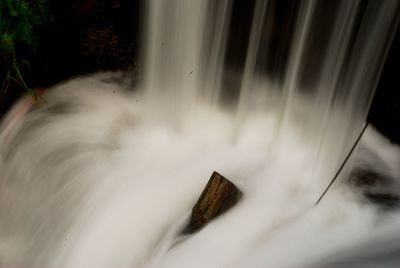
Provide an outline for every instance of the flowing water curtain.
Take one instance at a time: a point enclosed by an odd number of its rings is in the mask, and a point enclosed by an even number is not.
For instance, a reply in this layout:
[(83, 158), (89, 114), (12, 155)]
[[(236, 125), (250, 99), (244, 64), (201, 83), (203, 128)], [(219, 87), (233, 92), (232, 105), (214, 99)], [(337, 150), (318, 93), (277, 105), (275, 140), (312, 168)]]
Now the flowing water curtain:
[[(254, 0), (246, 6), (238, 0), (213, 1), (209, 0), (146, 0), (145, 60), (144, 88), (149, 107), (149, 113), (180, 125), (185, 121), (193, 119), (192, 112), (201, 100), (214, 108), (227, 96), (237, 96), (230, 109), (232, 115), (237, 115), (236, 128), (237, 135), (255, 110), (273, 114), (277, 119), (275, 148), (285, 141), (285, 133), (291, 131), (293, 125), (297, 126), (304, 141), (311, 150), (307, 167), (310, 171), (310, 182), (319, 177), (317, 184), (326, 184), (355, 139), (365, 120), (381, 69), (399, 19), (399, 1), (383, 0), (355, 1), (341, 0), (336, 1), (314, 0)], [(232, 68), (230, 56), (239, 58), (241, 53), (245, 56), (238, 71), (228, 79), (224, 79)], [(246, 21), (236, 22), (246, 10), (234, 10), (241, 5), (252, 9), (249, 26)], [(248, 44), (236, 55), (231, 48), (243, 39)], [(238, 94), (223, 94), (223, 92), (235, 91), (238, 87)], [(234, 29), (233, 25), (243, 26), (246, 30)], [(246, 32), (250, 32), (249, 37), (237, 35)], [(239, 80), (235, 85), (228, 80)]]
[[(325, 1), (321, 0), (295, 1), (284, 1), (283, 14), (292, 12), (293, 17), (285, 17), (276, 6), (283, 5), (275, 0), (264, 1), (258, 0), (255, 4), (246, 61), (244, 68), (238, 107), (238, 130), (260, 100), (260, 91), (265, 91), (265, 103), (273, 105), (278, 118), (277, 147), (279, 147), (279, 137), (285, 137), (284, 133), (290, 131), (295, 123), (301, 131), (304, 139), (310, 148), (310, 182), (321, 177), (327, 178), (317, 180), (317, 187), (329, 180), (356, 138), (366, 119), (371, 99), (374, 93), (384, 61), (399, 19), (399, 1)], [(271, 46), (275, 43), (281, 44), (286, 42), (288, 52), (281, 53), (282, 57), (276, 62), (286, 66), (279, 72), (272, 72), (269, 65), (276, 56)], [(274, 34), (273, 29), (281, 25), (280, 30), (289, 34), (285, 36)], [(284, 17), (285, 23), (279, 23), (279, 16)]]
[[(350, 1), (353, 5), (348, 5), (347, 1), (341, 1), (335, 25), (332, 32), (322, 65), (318, 83), (316, 85), (318, 91), (323, 93), (314, 100), (317, 106), (321, 103), (325, 103), (327, 108), (314, 108), (317, 112), (321, 110), (321, 116), (312, 118), (321, 124), (317, 139), (321, 143), (315, 148), (319, 151), (316, 155), (316, 177), (323, 175), (322, 167), (328, 165), (329, 174), (333, 174), (355, 140), (366, 120), (369, 109), (380, 75), (389, 48), (400, 17), (400, 1), (382, 1), (372, 0), (367, 2)], [(331, 175), (326, 179), (330, 180)]]
[(201, 70), (201, 79), (200, 84), (202, 93), (201, 94), (204, 102), (210, 104), (210, 107), (217, 108), (220, 99), (226, 51), (228, 30), (230, 21), (232, 19), (231, 14), (233, 0), (209, 1), (207, 3), (207, 17), (205, 20), (204, 36), (202, 45)]
[(145, 1), (146, 17), (146, 23), (144, 47), (145, 52), (144, 65), (144, 80), (143, 82), (145, 90), (144, 94), (149, 107), (148, 113), (163, 120), (179, 125), (180, 116), (190, 110), (196, 101), (199, 68), (201, 59), (201, 45), (203, 37), (203, 29), (206, 6), (206, 1), (188, 0), (184, 1), (180, 0), (168, 0), (164, 1), (154, 0)]
[(252, 96), (252, 92), (255, 92), (254, 82), (256, 78), (255, 73), (256, 63), (260, 47), (260, 43), (262, 31), (263, 24), (266, 10), (268, 2), (265, 0), (257, 0), (255, 4), (254, 12), (249, 41), (246, 58), (240, 90), (237, 112), (238, 113), (239, 127), (245, 118), (249, 108), (251, 102)]
[(163, 1), (151, 0), (145, 1), (146, 19), (144, 34), (144, 61), (145, 70), (143, 83), (146, 99), (149, 103), (150, 113), (169, 121), (174, 121), (178, 126), (183, 124), (184, 117), (193, 111), (200, 101), (215, 107), (218, 101), (225, 53), (227, 30), (230, 19), (230, 11), (232, 0), (213, 1), (209, 0), (169, 0)]

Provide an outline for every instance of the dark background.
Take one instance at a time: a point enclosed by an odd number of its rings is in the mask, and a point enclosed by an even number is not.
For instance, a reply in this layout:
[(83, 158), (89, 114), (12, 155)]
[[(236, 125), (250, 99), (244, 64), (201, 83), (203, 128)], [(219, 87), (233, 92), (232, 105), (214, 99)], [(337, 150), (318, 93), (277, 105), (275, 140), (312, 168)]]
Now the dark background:
[[(137, 67), (139, 24), (140, 17), (139, 12), (139, 0), (46, 0), (46, 6), (50, 19), (43, 25), (35, 29), (35, 34), (38, 35), (39, 45), (37, 49), (31, 51), (29, 48), (17, 47), (17, 53), (29, 61), (31, 68), (23, 72), (24, 78), (30, 88), (48, 87), (75, 76), (91, 73), (101, 70), (132, 70)], [(19, 96), (26, 93), (26, 90), (14, 83), (12, 88), (0, 95), (0, 117), (6, 112)], [(0, 71), (6, 67), (0, 61)]]
[(399, 54), (400, 42), (399, 26), (398, 28), (382, 72), (380, 80), (377, 89), (369, 114), (369, 121), (374, 125), (385, 135), (400, 145), (400, 69), (400, 58)]

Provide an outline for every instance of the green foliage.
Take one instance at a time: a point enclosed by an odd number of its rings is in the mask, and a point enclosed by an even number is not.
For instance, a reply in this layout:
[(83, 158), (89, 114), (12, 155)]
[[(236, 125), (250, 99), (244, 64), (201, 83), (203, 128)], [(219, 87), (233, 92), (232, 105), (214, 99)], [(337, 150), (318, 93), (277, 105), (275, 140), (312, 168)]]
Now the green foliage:
[(0, 54), (3, 59), (2, 68), (4, 71), (5, 76), (1, 86), (1, 92), (5, 91), (13, 81), (28, 90), (28, 92), (32, 93), (32, 91), (25, 82), (22, 75), (22, 71), (24, 67), (29, 67), (27, 60), (19, 57), (19, 51), (23, 50), (25, 55), (29, 52), (33, 52), (38, 47), (37, 27), (44, 23), (48, 20), (46, 0), (0, 0)]

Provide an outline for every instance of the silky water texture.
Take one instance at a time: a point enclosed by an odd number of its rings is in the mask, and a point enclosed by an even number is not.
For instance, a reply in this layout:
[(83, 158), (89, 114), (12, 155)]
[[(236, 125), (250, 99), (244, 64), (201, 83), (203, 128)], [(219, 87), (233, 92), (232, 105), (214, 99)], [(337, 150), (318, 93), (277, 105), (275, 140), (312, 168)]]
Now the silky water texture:
[[(33, 105), (28, 97), (17, 103), (2, 122), (0, 136), (0, 268), (66, 268), (89, 267), (103, 268), (168, 267), (262, 267), (285, 268), (400, 267), (400, 216), (398, 212), (400, 196), (400, 149), (369, 126), (338, 180), (319, 204), (314, 206), (322, 188), (310, 185), (310, 150), (301, 134), (301, 127), (295, 124), (279, 135), (279, 144), (273, 131), (277, 116), (273, 113), (253, 113), (241, 128), (237, 129), (234, 116), (222, 109), (216, 111), (200, 103), (185, 114), (185, 127), (175, 128), (149, 118), (146, 103), (138, 90), (129, 89), (121, 73), (105, 73), (71, 80), (49, 89), (42, 97), (42, 105)], [(238, 185), (244, 196), (237, 205), (194, 234), (181, 235), (194, 204), (214, 169)], [(324, 178), (320, 186), (325, 186), (330, 178)]]

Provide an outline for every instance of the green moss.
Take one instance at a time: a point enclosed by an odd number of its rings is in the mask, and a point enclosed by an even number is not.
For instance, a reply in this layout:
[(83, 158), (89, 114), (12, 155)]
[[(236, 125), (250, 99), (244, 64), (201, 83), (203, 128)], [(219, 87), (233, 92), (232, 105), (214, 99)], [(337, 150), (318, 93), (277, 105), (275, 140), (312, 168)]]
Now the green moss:
[(29, 93), (34, 94), (30, 87), (25, 82), (23, 76), (23, 70), (30, 66), (28, 61), (21, 56), (19, 52), (24, 50), (24, 56), (35, 51), (38, 46), (37, 28), (46, 22), (49, 18), (47, 10), (46, 0), (0, 0), (0, 54), (3, 61), (1, 68), (2, 68), (4, 78), (1, 84), (1, 93), (5, 92), (14, 82), (26, 89)]

